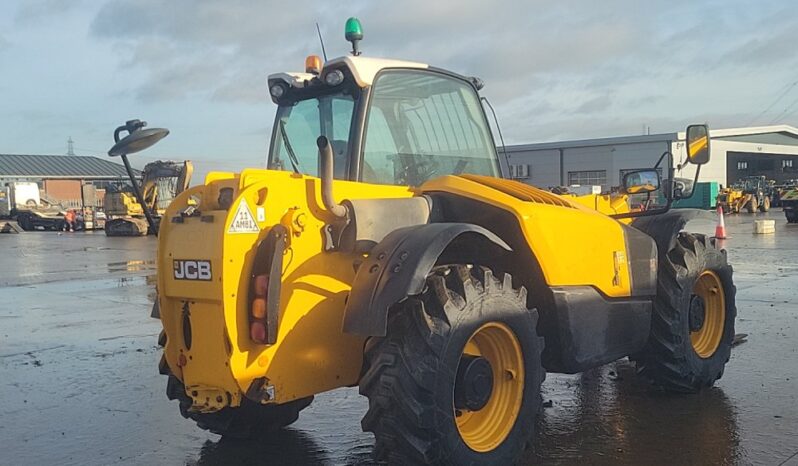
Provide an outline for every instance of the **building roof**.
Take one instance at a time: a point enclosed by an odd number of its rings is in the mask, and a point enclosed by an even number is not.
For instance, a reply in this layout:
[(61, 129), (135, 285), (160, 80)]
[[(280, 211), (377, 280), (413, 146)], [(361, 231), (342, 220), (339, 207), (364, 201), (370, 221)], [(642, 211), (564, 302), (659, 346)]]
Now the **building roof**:
[[(684, 130), (680, 132), (600, 138), (513, 145), (507, 146), (507, 153), (538, 150), (575, 148), (582, 147), (603, 146), (664, 141), (684, 141), (686, 136)], [(712, 139), (726, 140), (739, 142), (764, 143), (778, 145), (798, 145), (798, 128), (787, 125), (772, 125), (774, 126), (751, 127), (720, 129), (710, 129), (710, 135)]]
[(124, 166), (95, 156), (8, 154), (0, 154), (0, 178), (36, 178), (59, 179), (108, 180), (128, 178)]

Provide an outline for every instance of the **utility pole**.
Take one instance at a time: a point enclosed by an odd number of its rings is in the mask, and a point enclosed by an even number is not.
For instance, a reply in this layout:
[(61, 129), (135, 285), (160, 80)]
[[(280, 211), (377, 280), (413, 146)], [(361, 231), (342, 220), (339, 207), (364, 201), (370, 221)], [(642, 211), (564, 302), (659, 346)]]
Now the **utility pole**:
[(70, 136), (67, 142), (68, 144), (68, 148), (67, 155), (70, 156), (75, 156), (73, 144), (74, 144), (74, 142)]

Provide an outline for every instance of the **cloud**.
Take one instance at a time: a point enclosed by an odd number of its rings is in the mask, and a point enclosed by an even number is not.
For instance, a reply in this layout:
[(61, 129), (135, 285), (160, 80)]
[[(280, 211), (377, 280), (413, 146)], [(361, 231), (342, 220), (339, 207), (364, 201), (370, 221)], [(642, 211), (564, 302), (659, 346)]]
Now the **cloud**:
[[(531, 140), (582, 131), (610, 131), (623, 128), (636, 133), (645, 121), (682, 121), (678, 115), (703, 112), (701, 105), (717, 105), (730, 114), (742, 113), (731, 98), (756, 75), (751, 65), (796, 62), (790, 48), (798, 39), (798, 25), (794, 16), (780, 5), (751, 5), (741, 0), (732, 0), (722, 8), (700, 2), (685, 4), (666, 1), (607, 0), (602, 2), (555, 2), (539, 0), (510, 0), (485, 6), (484, 1), (449, 1), (409, 0), (398, 2), (356, 0), (345, 4), (308, 0), (298, 9), (277, 1), (109, 0), (99, 8), (90, 25), (91, 36), (114, 45), (120, 69), (136, 72), (140, 78), (132, 91), (141, 102), (170, 102), (199, 98), (209, 103), (269, 105), (265, 80), (268, 73), (301, 69), (305, 55), (320, 52), (314, 22), (319, 21), (330, 57), (347, 53), (348, 47), (341, 36), (345, 17), (358, 16), (363, 20), (365, 37), (361, 46), (365, 54), (417, 60), (483, 78), (487, 85), (483, 93), (492, 99), (502, 121), (509, 121), (507, 133)], [(771, 72), (773, 81), (791, 72), (787, 66)], [(585, 125), (572, 123), (575, 117), (585, 117)], [(759, 102), (745, 103), (756, 108)]]
[(581, 114), (594, 113), (599, 112), (605, 110), (611, 106), (613, 102), (609, 94), (605, 94), (593, 98), (584, 102), (576, 108), (575, 112)]
[(78, 8), (82, 2), (78, 0), (71, 0), (67, 1), (61, 0), (28, 0), (22, 3), (15, 16), (16, 21), (22, 24), (29, 24), (52, 18), (57, 18)]

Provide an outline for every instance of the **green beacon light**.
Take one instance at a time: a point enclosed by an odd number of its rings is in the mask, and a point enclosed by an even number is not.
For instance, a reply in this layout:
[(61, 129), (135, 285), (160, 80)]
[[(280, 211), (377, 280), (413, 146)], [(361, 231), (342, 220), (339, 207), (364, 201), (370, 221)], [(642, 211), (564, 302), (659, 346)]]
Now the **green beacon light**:
[(351, 42), (352, 46), (352, 55), (357, 56), (361, 54), (358, 45), (363, 36), (362, 26), (359, 19), (355, 17), (351, 17), (346, 21), (345, 28), (345, 37), (347, 41)]

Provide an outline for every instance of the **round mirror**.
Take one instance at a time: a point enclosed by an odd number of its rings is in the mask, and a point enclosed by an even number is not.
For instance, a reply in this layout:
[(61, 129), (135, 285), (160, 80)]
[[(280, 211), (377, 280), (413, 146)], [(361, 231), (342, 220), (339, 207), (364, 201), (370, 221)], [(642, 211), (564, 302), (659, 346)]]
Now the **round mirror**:
[(169, 130), (162, 128), (151, 128), (149, 129), (142, 129), (129, 134), (114, 145), (108, 152), (108, 156), (119, 156), (138, 152), (147, 149), (165, 137), (169, 134)]

